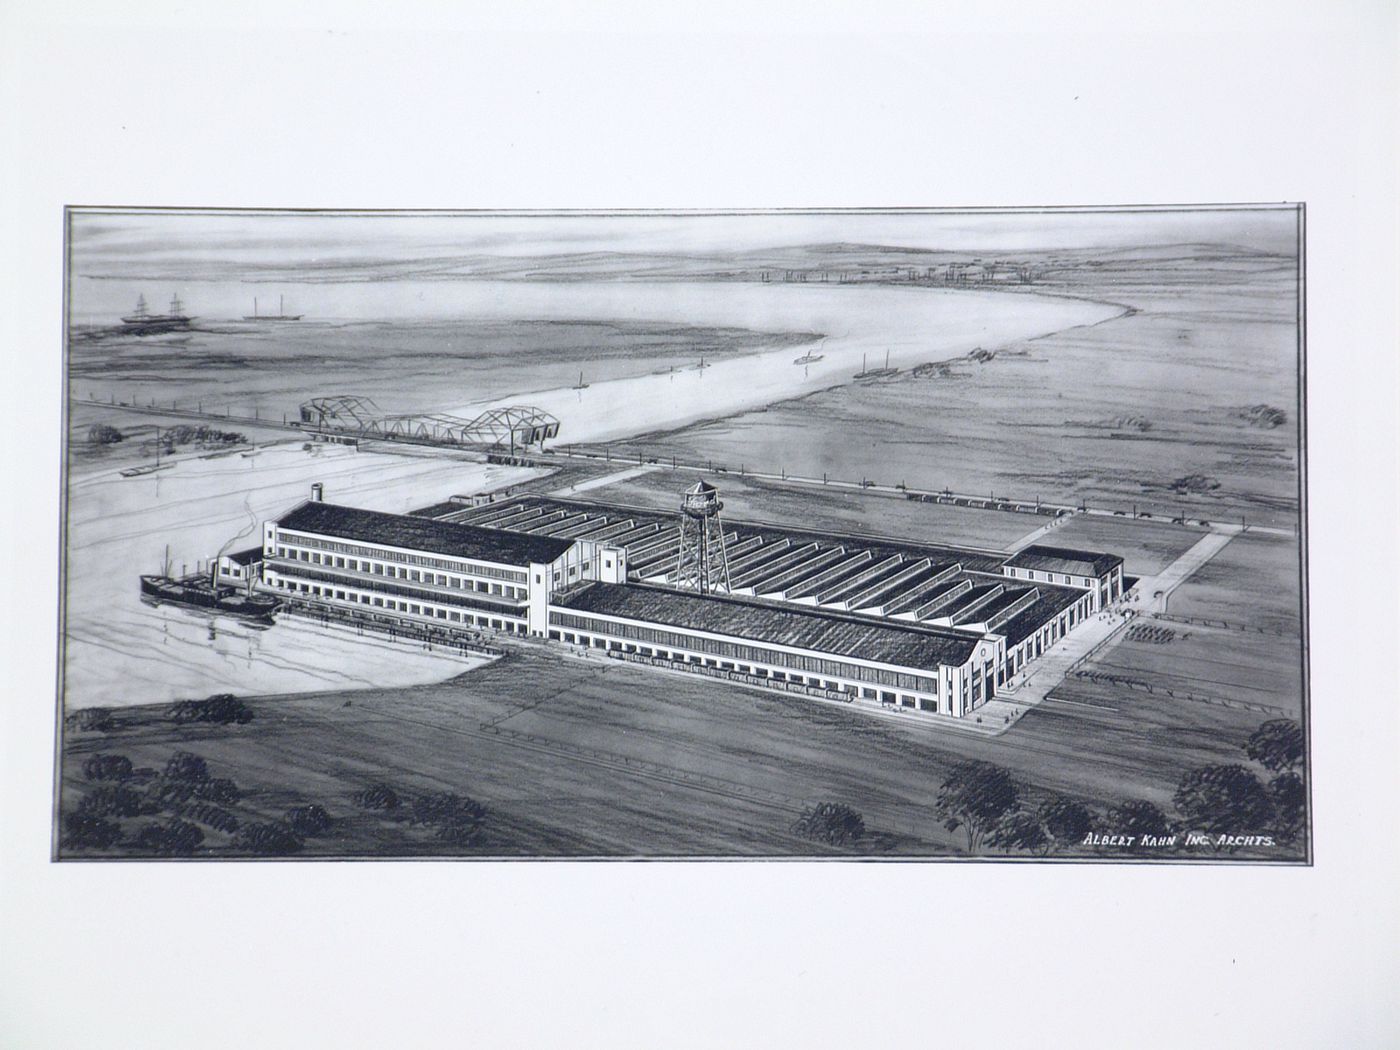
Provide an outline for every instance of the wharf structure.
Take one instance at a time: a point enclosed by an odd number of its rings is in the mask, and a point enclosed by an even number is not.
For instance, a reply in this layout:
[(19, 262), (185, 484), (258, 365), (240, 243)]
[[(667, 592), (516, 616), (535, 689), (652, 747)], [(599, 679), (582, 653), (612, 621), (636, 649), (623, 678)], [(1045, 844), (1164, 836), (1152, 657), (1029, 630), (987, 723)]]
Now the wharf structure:
[[(697, 589), (685, 553), (683, 516), (600, 503), (529, 495), (496, 499), (460, 498), (403, 516), (326, 503), (315, 485), (311, 499), (264, 527), (260, 585), (293, 605), (374, 625), (439, 629), (447, 635), (484, 629), (568, 644), (628, 659), (835, 699), (871, 703), (964, 718), (994, 697), (1010, 678), (1084, 620), (1123, 596), (1123, 562), (1116, 555), (1039, 546), (1005, 553), (725, 520), (719, 527), (727, 573)], [(712, 498), (715, 489), (702, 483), (685, 496)]]

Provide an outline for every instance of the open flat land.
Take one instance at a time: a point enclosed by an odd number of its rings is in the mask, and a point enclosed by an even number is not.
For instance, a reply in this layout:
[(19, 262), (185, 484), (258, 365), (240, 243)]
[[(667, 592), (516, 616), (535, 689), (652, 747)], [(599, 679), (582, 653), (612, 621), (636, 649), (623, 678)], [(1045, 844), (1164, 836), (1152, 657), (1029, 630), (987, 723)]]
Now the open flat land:
[[(1154, 513), (1292, 527), (1298, 515), (1296, 286), (1290, 274), (1263, 272), (1249, 282), (1221, 287), (1194, 281), (1165, 292), (1137, 288), (1104, 289), (1105, 297), (1128, 297), (1135, 312), (1028, 340), (982, 346), (990, 359), (963, 358), (941, 369), (919, 373), (906, 356), (901, 374), (887, 380), (843, 385), (752, 411), (664, 433), (649, 434), (614, 447), (632, 453), (756, 469), (907, 485), (918, 488), (1090, 504), (1128, 510), (1133, 503)], [(1248, 411), (1261, 404), (1282, 412), (1265, 423)], [(1178, 491), (1178, 481), (1200, 479)]]
[(1259, 629), (1270, 633), (1291, 635), (1295, 642), (1300, 634), (1300, 589), (1299, 544), (1296, 539), (1247, 532), (1233, 539), (1215, 558), (1208, 562), (1173, 594), (1168, 605), (1168, 612), (1174, 616), (1221, 620), (1250, 629)]
[(1165, 620), (1139, 620), (1171, 632), (1169, 641), (1148, 642), (1136, 640), (1133, 634), (1085, 667), (1087, 671), (1121, 677), (1144, 686), (1181, 695), (1269, 707), (1296, 718), (1301, 705), (1300, 646), (1296, 638), (1281, 638), (1275, 635), (1202, 626)]
[[(236, 810), (245, 822), (277, 818), (293, 805), (320, 803), (336, 820), (327, 836), (307, 839), (305, 855), (408, 856), (442, 853), (482, 856), (801, 856), (844, 851), (798, 839), (789, 828), (804, 806), (823, 800), (842, 801), (863, 813), (868, 833), (856, 853), (880, 856), (958, 856), (965, 844), (934, 817), (932, 803), (950, 766), (966, 758), (986, 758), (1011, 770), (1033, 799), (1046, 791), (1066, 792), (1102, 808), (1129, 798), (1148, 798), (1166, 806), (1181, 774), (1197, 764), (1239, 759), (1239, 745), (1263, 716), (1136, 695), (1116, 710), (1050, 701), (1026, 716), (1015, 732), (996, 739), (853, 713), (834, 705), (564, 653), (530, 644), (492, 665), (437, 685), (249, 700), (257, 717), (247, 726), (178, 726), (162, 719), (159, 708), (127, 709), (110, 733), (70, 731), (64, 759), (64, 796), (70, 806), (84, 787), (80, 765), (94, 752), (124, 754), (136, 765), (160, 769), (176, 749), (204, 757), (212, 775), (231, 778), (245, 794)], [(444, 848), (424, 828), (356, 809), (352, 795), (381, 781), (405, 795), (449, 790), (482, 801), (491, 812), (480, 843)], [(209, 833), (210, 856), (227, 851), (227, 838)]]

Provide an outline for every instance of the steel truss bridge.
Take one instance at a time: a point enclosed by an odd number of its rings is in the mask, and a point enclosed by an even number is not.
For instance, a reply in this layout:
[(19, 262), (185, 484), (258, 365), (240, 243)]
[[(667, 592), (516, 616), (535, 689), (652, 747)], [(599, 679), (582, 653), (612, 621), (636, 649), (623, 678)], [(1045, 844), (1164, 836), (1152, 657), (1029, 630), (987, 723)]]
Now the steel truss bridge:
[(511, 452), (534, 445), (543, 448), (545, 440), (557, 437), (560, 425), (558, 418), (541, 409), (528, 406), (509, 406), (491, 409), (470, 420), (444, 414), (386, 416), (371, 399), (352, 395), (337, 395), (313, 399), (300, 405), (301, 429), (366, 439), (395, 440), (432, 444), (509, 448)]

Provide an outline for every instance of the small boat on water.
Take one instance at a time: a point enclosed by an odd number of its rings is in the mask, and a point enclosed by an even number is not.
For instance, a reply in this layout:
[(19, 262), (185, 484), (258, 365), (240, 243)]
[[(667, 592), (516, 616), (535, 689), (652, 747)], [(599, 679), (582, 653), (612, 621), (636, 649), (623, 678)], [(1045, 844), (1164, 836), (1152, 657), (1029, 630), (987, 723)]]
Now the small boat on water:
[(869, 379), (886, 377), (896, 375), (899, 369), (889, 367), (889, 352), (887, 349), (885, 357), (885, 364), (884, 368), (866, 369), (866, 355), (862, 354), (862, 370), (853, 377), (857, 379)]
[(580, 371), (578, 383), (571, 389), (580, 390), (587, 389), (591, 385), (584, 381), (584, 376), (582, 371)]
[(824, 355), (814, 353), (810, 351), (800, 357), (794, 359), (793, 364), (804, 366), (824, 359)]
[(173, 465), (169, 463), (161, 464), (160, 459), (160, 451), (161, 447), (160, 436), (160, 428), (156, 426), (155, 453), (155, 459), (153, 463), (126, 468), (119, 472), (122, 477), (133, 477), (145, 475), (168, 468)]
[(702, 370), (713, 366), (704, 361), (703, 357), (701, 357), (698, 363), (691, 367), (695, 370)]

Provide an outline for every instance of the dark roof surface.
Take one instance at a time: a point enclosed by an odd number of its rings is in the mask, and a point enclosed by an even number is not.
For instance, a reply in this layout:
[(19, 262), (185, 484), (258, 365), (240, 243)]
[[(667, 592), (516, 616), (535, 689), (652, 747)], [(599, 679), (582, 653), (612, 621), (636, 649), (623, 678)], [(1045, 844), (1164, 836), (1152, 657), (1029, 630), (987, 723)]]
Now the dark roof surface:
[[(726, 532), (736, 532), (740, 541), (752, 535), (762, 535), (774, 540), (786, 537), (796, 542), (818, 542), (831, 546), (843, 546), (852, 552), (865, 548), (882, 557), (896, 552), (912, 558), (928, 557), (947, 562), (959, 562), (968, 570), (998, 574), (1006, 556), (1002, 553), (853, 533), (848, 534), (726, 517), (724, 523)], [(639, 524), (653, 522), (669, 527), (678, 524), (680, 513), (593, 500), (544, 497), (524, 493), (510, 501), (526, 507), (540, 507), (550, 510), (562, 509), (577, 512), (593, 512), (611, 516), (616, 520), (631, 518)]]
[(397, 515), (309, 500), (278, 520), (281, 528), (455, 557), (517, 566), (554, 561), (573, 546), (571, 540), (534, 536), (407, 515)]
[(1004, 636), (1008, 650), (1014, 647), (1084, 596), (1087, 591), (1038, 583), (1036, 586), (1042, 596), (1034, 603), (994, 629), (992, 633)]
[(945, 629), (920, 628), (841, 615), (723, 597), (691, 595), (654, 587), (594, 582), (552, 598), (553, 607), (709, 632), (761, 643), (777, 644), (830, 654), (931, 671), (941, 664), (956, 666), (966, 662), (981, 638), (976, 634)]
[(1019, 552), (1006, 562), (1007, 566), (1053, 572), (1100, 577), (1122, 564), (1122, 558), (1110, 554), (1047, 546), (1032, 545)]
[(228, 559), (236, 564), (243, 565), (247, 565), (262, 561), (263, 549), (259, 546), (235, 552), (225, 555)]

